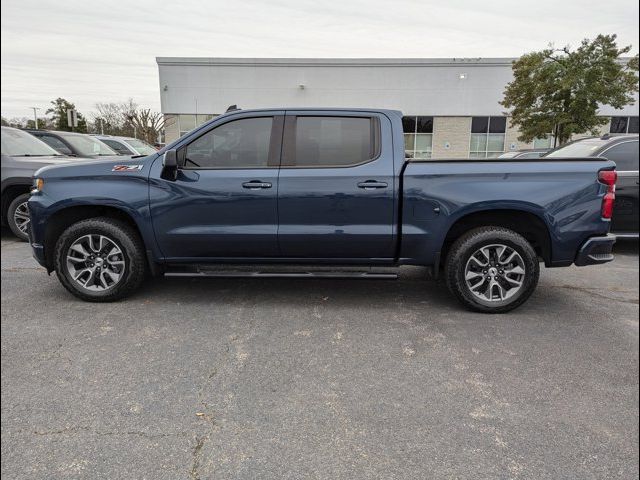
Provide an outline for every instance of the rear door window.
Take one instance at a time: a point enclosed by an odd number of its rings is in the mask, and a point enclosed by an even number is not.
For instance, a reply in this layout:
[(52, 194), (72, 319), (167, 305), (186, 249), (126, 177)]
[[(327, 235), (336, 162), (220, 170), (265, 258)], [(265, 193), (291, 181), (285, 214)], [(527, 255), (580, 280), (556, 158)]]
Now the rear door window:
[(616, 145), (601, 154), (604, 157), (615, 162), (618, 171), (639, 171), (639, 141), (630, 141)]
[(41, 139), (41, 140), (59, 152), (66, 155), (72, 155), (73, 153), (71, 149), (61, 140), (56, 137), (49, 135), (43, 135), (37, 137)]
[(294, 126), (288, 130), (290, 134), (283, 158), (283, 166), (312, 167), (343, 167), (359, 165), (373, 159), (376, 155), (376, 121), (371, 117), (329, 116), (298, 116), (287, 120), (294, 120)]
[(126, 147), (126, 146), (119, 142), (115, 140), (107, 139), (101, 139), (99, 140), (106, 144), (114, 150), (119, 154), (124, 155), (132, 155), (135, 153), (131, 151)]

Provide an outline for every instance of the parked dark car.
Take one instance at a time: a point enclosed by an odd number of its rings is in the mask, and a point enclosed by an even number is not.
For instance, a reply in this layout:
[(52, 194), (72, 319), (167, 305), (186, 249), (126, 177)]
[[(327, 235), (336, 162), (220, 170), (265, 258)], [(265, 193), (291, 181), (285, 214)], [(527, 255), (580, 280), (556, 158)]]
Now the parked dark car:
[(8, 226), (14, 235), (23, 240), (28, 240), (27, 232), (30, 220), (27, 207), (27, 203), (32, 185), (32, 176), (35, 171), (44, 166), (50, 165), (65, 164), (75, 159), (60, 154), (43, 142), (22, 130), (2, 126), (1, 131), (1, 212), (2, 224)]
[[(402, 113), (390, 110), (284, 109), (228, 112), (191, 131), (157, 154), (125, 161), (121, 159), (45, 168), (35, 173), (38, 187), (29, 199), (31, 245), (37, 261), (56, 276), (71, 293), (86, 301), (112, 301), (130, 295), (148, 273), (187, 276), (250, 275), (254, 277), (352, 275), (360, 277), (384, 275), (375, 268), (417, 264), (429, 267), (437, 277), (442, 268), (447, 287), (466, 307), (483, 312), (506, 312), (524, 303), (537, 286), (541, 260), (548, 267), (600, 264), (611, 261), (615, 237), (608, 234), (615, 187), (615, 163), (597, 158), (558, 160), (408, 160), (404, 159)], [(216, 264), (247, 264), (251, 272), (221, 270)]]
[(101, 158), (113, 156), (117, 156), (119, 154), (107, 145), (92, 136), (73, 132), (41, 130), (26, 130), (31, 134), (35, 136), (63, 155), (91, 158)]
[(577, 140), (548, 153), (544, 158), (593, 157), (601, 157), (615, 162), (618, 174), (618, 180), (616, 186), (616, 197), (612, 221), (612, 232), (621, 238), (638, 238), (640, 229), (639, 213), (639, 137), (636, 133), (632, 135), (607, 135), (600, 137), (593, 137)]
[(551, 149), (526, 149), (524, 150), (512, 151), (501, 154), (498, 158), (528, 159), (532, 159), (539, 158), (546, 154)]

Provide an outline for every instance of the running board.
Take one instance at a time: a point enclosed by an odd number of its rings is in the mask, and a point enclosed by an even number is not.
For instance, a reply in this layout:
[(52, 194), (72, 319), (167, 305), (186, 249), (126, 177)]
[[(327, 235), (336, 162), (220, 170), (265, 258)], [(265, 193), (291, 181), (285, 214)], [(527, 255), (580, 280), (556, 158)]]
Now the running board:
[(376, 268), (336, 267), (328, 269), (327, 267), (289, 266), (285, 267), (281, 266), (252, 266), (231, 268), (223, 266), (197, 266), (181, 269), (174, 267), (165, 272), (166, 277), (191, 277), (214, 278), (329, 278), (394, 279), (398, 277), (397, 272), (390, 269)]

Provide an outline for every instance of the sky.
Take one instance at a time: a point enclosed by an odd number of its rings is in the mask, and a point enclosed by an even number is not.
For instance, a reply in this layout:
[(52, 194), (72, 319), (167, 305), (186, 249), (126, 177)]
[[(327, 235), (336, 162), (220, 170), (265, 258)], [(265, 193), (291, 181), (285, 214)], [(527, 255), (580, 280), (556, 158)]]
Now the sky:
[(1, 0), (1, 114), (7, 118), (33, 116), (32, 106), (45, 111), (51, 100), (61, 96), (74, 103), (80, 112), (90, 117), (97, 102), (122, 102), (131, 98), (144, 108), (161, 109), (156, 57), (268, 57), (409, 58), (516, 57), (527, 52), (544, 48), (550, 43), (576, 46), (584, 38), (592, 38), (601, 33), (617, 33), (620, 45), (633, 45), (632, 54), (638, 53), (638, 0), (525, 0), (403, 0), (391, 1), (369, 0), (184, 0), (178, 1), (124, 0)]

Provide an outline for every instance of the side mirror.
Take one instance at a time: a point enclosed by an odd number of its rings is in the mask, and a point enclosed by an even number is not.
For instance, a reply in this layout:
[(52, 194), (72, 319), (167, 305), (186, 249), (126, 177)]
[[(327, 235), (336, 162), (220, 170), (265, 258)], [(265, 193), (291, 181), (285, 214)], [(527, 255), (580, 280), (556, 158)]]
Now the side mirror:
[(175, 181), (177, 178), (178, 169), (177, 154), (176, 150), (172, 149), (166, 151), (163, 158), (162, 165), (163, 166), (161, 176), (163, 179)]

